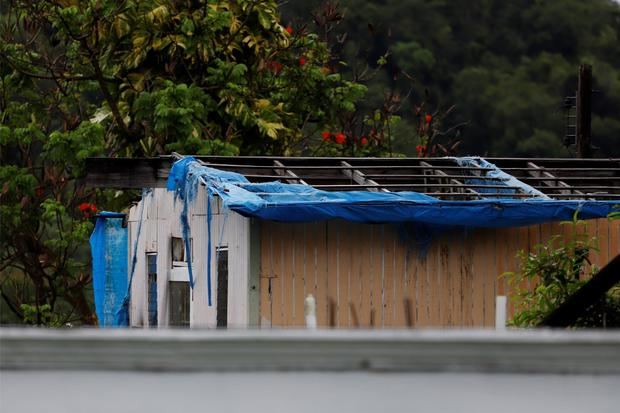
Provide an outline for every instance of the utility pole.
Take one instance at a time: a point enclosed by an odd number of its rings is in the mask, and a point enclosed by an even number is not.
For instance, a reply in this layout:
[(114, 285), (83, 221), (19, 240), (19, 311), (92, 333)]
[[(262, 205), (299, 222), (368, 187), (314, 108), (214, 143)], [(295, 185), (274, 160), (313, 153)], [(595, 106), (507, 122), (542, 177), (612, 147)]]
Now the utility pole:
[(592, 156), (591, 143), (591, 107), (592, 85), (592, 65), (582, 64), (579, 71), (578, 86), (576, 100), (576, 150), (578, 158), (589, 158)]

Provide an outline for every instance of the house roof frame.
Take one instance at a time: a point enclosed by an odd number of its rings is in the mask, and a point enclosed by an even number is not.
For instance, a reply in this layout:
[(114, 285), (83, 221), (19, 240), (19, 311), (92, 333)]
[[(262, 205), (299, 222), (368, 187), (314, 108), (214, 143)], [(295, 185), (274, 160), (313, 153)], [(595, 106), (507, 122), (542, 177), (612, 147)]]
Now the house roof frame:
[[(324, 190), (365, 190), (374, 192), (415, 191), (444, 199), (459, 200), (505, 197), (520, 199), (532, 197), (516, 187), (511, 188), (501, 184), (501, 179), (486, 174), (494, 169), (474, 166), (459, 166), (450, 158), (315, 158), (194, 156), (202, 164), (214, 168), (240, 173), (252, 182), (263, 182), (277, 180), (311, 186)], [(620, 200), (620, 159), (510, 158), (484, 158), (502, 170), (528, 185), (554, 199)], [(176, 152), (170, 155), (151, 158), (91, 158), (87, 159), (85, 183), (92, 187), (130, 188), (164, 187), (172, 163), (184, 157)], [(515, 193), (507, 194), (504, 189), (513, 189)], [(489, 191), (480, 193), (480, 188), (485, 188)]]

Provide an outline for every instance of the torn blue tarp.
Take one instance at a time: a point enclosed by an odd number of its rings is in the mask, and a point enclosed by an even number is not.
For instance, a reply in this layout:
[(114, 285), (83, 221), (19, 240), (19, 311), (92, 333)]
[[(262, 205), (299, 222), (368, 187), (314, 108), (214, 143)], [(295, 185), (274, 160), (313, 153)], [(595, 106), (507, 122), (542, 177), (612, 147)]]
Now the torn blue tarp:
[(144, 188), (142, 191), (142, 199), (135, 237), (132, 248), (131, 264), (125, 293), (120, 305), (116, 311), (116, 325), (129, 325), (129, 307), (131, 296), (131, 291), (133, 279), (135, 273), (138, 257), (138, 248), (143, 220), (144, 209), (147, 196), (152, 194), (152, 189), (148, 188)]
[(103, 327), (126, 326), (128, 317), (124, 316), (119, 317), (118, 313), (126, 293), (128, 284), (127, 260), (128, 248), (128, 239), (127, 228), (123, 226), (124, 214), (101, 212), (97, 218), (95, 228), (90, 238), (92, 261), (95, 307), (99, 325)]
[[(472, 178), (465, 179), (465, 183), (470, 184), (482, 185), (487, 184), (498, 185), (498, 184), (513, 188), (518, 188), (522, 192), (537, 198), (546, 199), (550, 199), (550, 197), (502, 170), (495, 165), (479, 157), (449, 157), (462, 167), (475, 167), (482, 168), (479, 175), (487, 180)], [(484, 194), (484, 193), (495, 192), (510, 194), (518, 193), (518, 189), (512, 189), (508, 188), (504, 189), (486, 189), (483, 187), (477, 187), (476, 192)]]
[[(185, 252), (187, 259), (190, 288), (194, 288), (195, 281), (194, 281), (191, 249), (191, 229), (189, 223), (189, 205), (195, 198), (197, 191), (197, 186), (193, 184), (192, 174), (189, 170), (191, 162), (198, 163), (194, 158), (188, 157), (176, 162), (173, 166), (168, 178), (167, 185), (167, 189), (174, 192), (174, 201), (181, 200), (183, 204), (180, 219)], [(208, 256), (207, 263), (209, 276), (207, 280), (208, 298), (208, 305), (212, 306), (211, 297), (211, 279), (210, 275), (211, 253), (210, 243), (211, 241), (211, 206), (208, 202), (207, 215), (207, 219), (209, 236), (208, 238), (209, 242), (207, 254)]]
[[(499, 198), (462, 201), (442, 200), (416, 192), (375, 192), (363, 191), (329, 192), (318, 190), (310, 186), (277, 182), (251, 183), (242, 175), (205, 166), (191, 157), (185, 157), (173, 165), (168, 182), (168, 188), (190, 200), (195, 196), (199, 183), (204, 183), (210, 196), (216, 195), (221, 198), (225, 207), (244, 216), (283, 222), (306, 222), (335, 219), (366, 223), (416, 223), (446, 227), (508, 227), (529, 225), (561, 220), (571, 220), (577, 211), (580, 219), (586, 219), (606, 217), (609, 213), (620, 210), (619, 203), (615, 201), (557, 200), (540, 197), (520, 200)], [(507, 186), (527, 186), (515, 178), (497, 168), (495, 176)], [(482, 158), (450, 158), (456, 161), (470, 162), (474, 159), (486, 162)]]

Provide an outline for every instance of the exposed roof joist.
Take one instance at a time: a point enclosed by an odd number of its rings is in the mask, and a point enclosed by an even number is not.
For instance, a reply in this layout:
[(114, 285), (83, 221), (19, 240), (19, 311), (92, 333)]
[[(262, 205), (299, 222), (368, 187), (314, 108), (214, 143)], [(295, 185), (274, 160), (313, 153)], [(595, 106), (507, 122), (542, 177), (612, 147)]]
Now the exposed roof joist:
[[(465, 184), (459, 180), (453, 178), (449, 178), (452, 185), (453, 183), (453, 188), (458, 188), (460, 193), (468, 193), (478, 198), (481, 198), (481, 194), (469, 187), (465, 186)], [(449, 175), (441, 170), (437, 169), (430, 169), (433, 165), (427, 162), (421, 160), (420, 164), (421, 166), (428, 167), (431, 174), (447, 177)], [(454, 192), (454, 190), (450, 190), (449, 192)], [(424, 174), (427, 174), (426, 170)]]
[[(536, 178), (549, 178), (549, 180), (543, 180), (542, 183), (543, 184), (550, 187), (555, 187), (568, 188), (559, 191), (560, 194), (571, 194), (573, 190), (568, 184), (561, 180), (557, 177), (549, 172), (545, 171), (544, 169), (533, 162), (528, 161), (526, 165), (534, 170), (528, 170), (529, 174)], [(579, 191), (578, 191), (573, 192), (580, 195), (585, 195)]]
[[(531, 197), (519, 188), (505, 185), (503, 181), (486, 173), (495, 169), (469, 165), (464, 167), (457, 165), (453, 158), (315, 158), (194, 156), (209, 167), (243, 174), (250, 182), (257, 183), (278, 180), (291, 183), (299, 183), (325, 190), (361, 190), (391, 192), (414, 191), (445, 199), (462, 200), (497, 197), (520, 199)], [(500, 169), (551, 197), (557, 199), (620, 199), (620, 159), (550, 159), (486, 158)], [(87, 171), (86, 184), (95, 187), (122, 188), (164, 187), (172, 163), (183, 156), (176, 154), (154, 158), (125, 159), (91, 158), (87, 160)]]
[(289, 177), (294, 178), (285, 180), (289, 183), (299, 183), (305, 185), (309, 185), (292, 171), (285, 166), (282, 162), (278, 160), (274, 160), (273, 163), (275, 167), (274, 170), (278, 175), (285, 177)]
[(339, 163), (343, 166), (350, 168), (351, 169), (343, 169), (342, 172), (344, 175), (350, 178), (359, 185), (370, 185), (372, 186), (365, 188), (369, 191), (374, 192), (380, 191), (385, 192), (391, 192), (387, 189), (379, 186), (379, 184), (375, 181), (366, 177), (365, 174), (358, 170), (353, 168), (347, 161), (342, 161)]

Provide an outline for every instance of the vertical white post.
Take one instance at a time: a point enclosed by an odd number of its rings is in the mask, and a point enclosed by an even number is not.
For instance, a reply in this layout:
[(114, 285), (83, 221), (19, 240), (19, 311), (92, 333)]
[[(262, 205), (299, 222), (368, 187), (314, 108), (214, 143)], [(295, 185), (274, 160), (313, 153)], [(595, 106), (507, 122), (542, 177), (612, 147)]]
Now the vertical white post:
[(496, 296), (496, 303), (495, 322), (495, 326), (496, 330), (505, 330), (506, 326), (506, 318), (507, 296)]
[(316, 329), (317, 325), (316, 314), (316, 303), (315, 299), (311, 293), (306, 298), (304, 304), (304, 310), (306, 326), (307, 329)]

